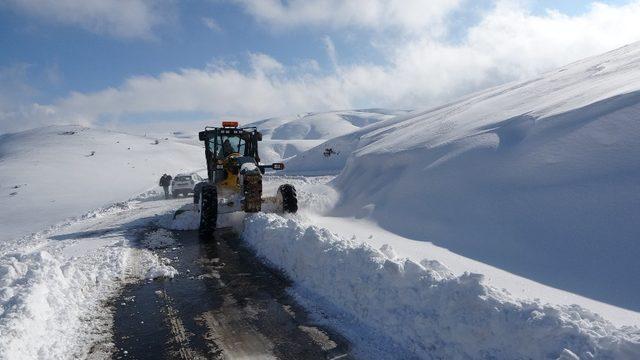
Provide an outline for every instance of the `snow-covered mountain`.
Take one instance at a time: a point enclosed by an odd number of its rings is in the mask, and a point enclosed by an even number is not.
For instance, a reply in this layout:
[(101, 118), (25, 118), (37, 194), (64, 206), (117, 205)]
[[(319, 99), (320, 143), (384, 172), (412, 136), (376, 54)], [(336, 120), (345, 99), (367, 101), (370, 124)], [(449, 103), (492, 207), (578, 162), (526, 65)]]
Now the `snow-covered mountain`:
[[(640, 42), (602, 55), (574, 63), (526, 82), (508, 84), (472, 95), (451, 104), (381, 122), (324, 143), (291, 160), (287, 167), (292, 171), (343, 170), (333, 184), (342, 194), (336, 213), (370, 217), (387, 229), (410, 238), (429, 241), (463, 255), (546, 284), (629, 309), (640, 310), (640, 269), (637, 265), (640, 254), (638, 218), (640, 207)], [(340, 153), (327, 158), (322, 155), (322, 150), (329, 147)]]
[[(123, 132), (72, 126), (53, 126), (0, 136), (0, 202), (2, 206), (0, 213), (0, 224), (5, 230), (0, 236), (0, 241), (19, 237), (95, 208), (116, 202), (145, 191), (164, 172), (174, 174), (181, 171), (204, 168), (204, 156), (195, 125), (187, 130), (180, 130), (180, 123), (175, 123), (173, 131), (154, 131), (154, 125), (134, 129), (145, 136), (131, 135)], [(281, 161), (331, 138), (352, 132), (364, 126), (388, 119), (405, 111), (373, 109), (319, 113), (310, 113), (264, 120), (241, 126), (256, 126), (264, 133), (264, 141), (260, 146), (263, 163)]]
[(393, 118), (398, 115), (404, 114), (408, 111), (380, 109), (367, 109), (365, 110), (350, 110), (315, 113), (310, 113), (266, 119), (248, 124), (245, 126), (256, 126), (263, 134), (263, 142), (260, 149), (262, 161), (266, 163), (278, 161), (289, 158), (318, 145), (329, 139), (344, 135), (358, 130), (363, 127)]
[(204, 168), (204, 155), (201, 148), (184, 144), (147, 137), (135, 136), (117, 132), (74, 126), (52, 126), (0, 136), (0, 229), (0, 244), (35, 231), (42, 230), (69, 217), (80, 215), (90, 210), (124, 200), (145, 191), (158, 182), (158, 178), (165, 172), (172, 174), (185, 170)]
[[(290, 172), (339, 172), (339, 176), (310, 177), (265, 176), (265, 194), (273, 194), (282, 182), (297, 186), (300, 210), (297, 215), (251, 214), (244, 219), (243, 239), (261, 256), (287, 273), (294, 283), (291, 293), (315, 314), (315, 320), (335, 326), (364, 358), (599, 358), (636, 359), (640, 353), (640, 320), (637, 216), (640, 212), (639, 162), (640, 148), (640, 43), (570, 65), (527, 82), (503, 85), (428, 111), (410, 113), (379, 110), (343, 111), (270, 119), (254, 123), (264, 134), (263, 163), (287, 158)], [(151, 225), (171, 229), (197, 228), (198, 218), (174, 228), (173, 211), (191, 200), (158, 201), (137, 195), (155, 187), (160, 174), (204, 168), (203, 153), (195, 131), (174, 131), (164, 136), (151, 130), (146, 137), (74, 126), (46, 127), (0, 137), (0, 334), (0, 358), (78, 358), (93, 352), (96, 344), (108, 345), (112, 315), (102, 307), (129, 279), (147, 279), (178, 274), (168, 260), (140, 246), (140, 231)]]
[[(255, 121), (239, 121), (241, 127), (256, 126), (263, 134), (263, 141), (260, 146), (261, 161), (265, 163), (278, 162), (296, 155), (320, 144), (327, 140), (356, 131), (365, 126), (406, 114), (409, 111), (401, 110), (377, 109), (364, 109), (360, 110), (346, 110), (323, 112), (313, 112), (277, 117)], [(114, 128), (126, 133), (139, 135), (198, 146), (203, 146), (198, 137), (198, 132), (203, 130), (207, 126), (221, 126), (221, 121), (183, 121), (135, 124), (120, 124)]]

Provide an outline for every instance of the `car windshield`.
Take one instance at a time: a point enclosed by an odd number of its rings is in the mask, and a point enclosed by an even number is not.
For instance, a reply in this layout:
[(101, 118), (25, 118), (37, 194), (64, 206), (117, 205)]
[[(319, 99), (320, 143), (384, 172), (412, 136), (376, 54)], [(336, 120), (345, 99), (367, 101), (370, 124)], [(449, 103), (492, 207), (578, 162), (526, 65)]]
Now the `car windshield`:
[(191, 177), (189, 176), (177, 176), (175, 179), (175, 181), (182, 182), (186, 181), (190, 181), (191, 179)]

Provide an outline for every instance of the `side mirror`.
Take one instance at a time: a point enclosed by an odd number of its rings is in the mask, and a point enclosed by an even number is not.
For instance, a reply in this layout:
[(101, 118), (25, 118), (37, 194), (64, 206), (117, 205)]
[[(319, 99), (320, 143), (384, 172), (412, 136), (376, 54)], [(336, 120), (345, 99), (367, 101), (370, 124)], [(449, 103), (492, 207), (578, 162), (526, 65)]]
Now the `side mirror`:
[(257, 131), (256, 136), (257, 141), (262, 141), (262, 133), (258, 132)]
[(275, 170), (284, 170), (285, 166), (284, 163), (274, 163), (270, 165), (258, 165), (261, 172), (264, 174), (265, 169), (270, 169), (268, 168)]

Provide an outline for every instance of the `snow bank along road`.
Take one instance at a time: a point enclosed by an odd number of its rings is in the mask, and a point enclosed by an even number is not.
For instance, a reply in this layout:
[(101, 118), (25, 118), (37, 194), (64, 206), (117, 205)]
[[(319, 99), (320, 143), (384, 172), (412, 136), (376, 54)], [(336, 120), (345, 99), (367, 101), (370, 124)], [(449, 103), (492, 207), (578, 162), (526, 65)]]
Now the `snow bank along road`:
[(123, 282), (174, 276), (177, 271), (149, 250), (136, 247), (139, 228), (145, 226), (157, 216), (176, 206), (174, 202), (145, 201), (141, 198), (97, 210), (13, 243), (7, 242), (0, 243), (0, 335), (0, 359), (14, 359), (83, 358), (90, 354), (99, 357), (106, 356), (112, 352), (111, 331), (112, 313), (104, 310), (104, 301), (116, 295)]
[(387, 232), (366, 221), (325, 216), (337, 198), (337, 192), (325, 184), (333, 178), (288, 177), (271, 183), (291, 182), (298, 188), (301, 212), (297, 216), (283, 217), (272, 214), (258, 214), (246, 217), (243, 237), (259, 254), (288, 274), (296, 285), (294, 293), (301, 302), (312, 308), (321, 309), (324, 320), (338, 328), (354, 344), (354, 353), (366, 358), (541, 359), (569, 358), (640, 359), (640, 314), (601, 303), (540, 284), (452, 253), (427, 242), (410, 240)]
[(142, 235), (142, 242), (159, 249), (164, 257), (171, 259), (178, 273), (172, 280), (130, 284), (113, 303), (116, 309), (114, 325), (115, 359), (171, 358), (190, 359), (348, 359), (346, 343), (338, 336), (316, 326), (286, 292), (289, 282), (279, 274), (261, 264), (241, 243), (235, 232), (221, 229), (212, 239), (200, 239), (197, 231), (170, 231), (150, 228)]
[[(340, 174), (332, 184), (342, 195), (334, 214), (368, 218), (390, 232), (418, 240), (424, 239), (458, 254), (563, 290), (640, 312), (640, 265), (640, 228), (637, 223), (640, 212), (640, 81), (640, 42), (602, 55), (579, 61), (523, 82), (516, 82), (481, 91), (445, 105), (378, 122), (346, 135), (332, 139), (289, 160), (286, 171), (332, 171)], [(325, 147), (339, 152), (327, 159), (323, 155)]]
[(34, 236), (29, 247), (22, 238), (20, 251), (3, 251), (0, 261), (0, 359), (101, 358), (257, 358), (347, 358), (345, 342), (339, 337), (313, 324), (285, 291), (289, 283), (277, 273), (263, 266), (238, 244), (237, 236), (230, 233), (206, 243), (201, 242), (194, 231), (175, 232), (160, 227), (178, 228), (193, 227), (189, 222), (173, 221), (173, 212), (191, 199), (163, 200), (151, 193), (136, 199), (92, 212)]
[[(325, 216), (337, 199), (336, 191), (326, 184), (332, 177), (266, 178), (265, 193), (271, 193), (280, 182), (292, 182), (299, 190), (301, 213), (292, 217), (260, 213), (243, 218), (243, 240), (270, 265), (283, 271), (293, 282), (292, 288), (278, 275), (256, 263), (233, 237), (220, 238), (214, 243), (199, 243), (192, 231), (178, 232), (166, 229), (190, 229), (197, 225), (197, 220), (184, 215), (173, 221), (172, 212), (190, 200), (160, 200), (152, 194), (93, 212), (22, 241), (20, 251), (2, 248), (0, 282), (0, 359), (67, 358), (141, 357), (159, 352), (169, 357), (186, 357), (258, 354), (281, 358), (341, 356), (349, 342), (351, 355), (360, 358), (441, 358), (552, 359), (563, 358), (636, 359), (640, 353), (640, 329), (623, 324), (639, 324), (638, 314), (553, 289), (450, 253), (433, 245), (411, 252), (411, 241), (388, 233), (369, 223)], [(294, 303), (302, 304), (310, 314), (308, 318)], [(540, 299), (519, 292), (523, 289), (539, 295)], [(343, 341), (326, 327), (340, 331)]]

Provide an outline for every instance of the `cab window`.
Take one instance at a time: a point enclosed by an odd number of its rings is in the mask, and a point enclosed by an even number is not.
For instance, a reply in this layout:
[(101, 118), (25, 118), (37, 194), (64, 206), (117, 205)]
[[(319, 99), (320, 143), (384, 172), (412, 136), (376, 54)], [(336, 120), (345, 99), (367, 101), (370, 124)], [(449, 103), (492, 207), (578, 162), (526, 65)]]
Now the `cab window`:
[(245, 143), (240, 137), (236, 136), (220, 136), (218, 144), (217, 155), (220, 159), (228, 156), (232, 153), (240, 153), (242, 156), (244, 153)]

